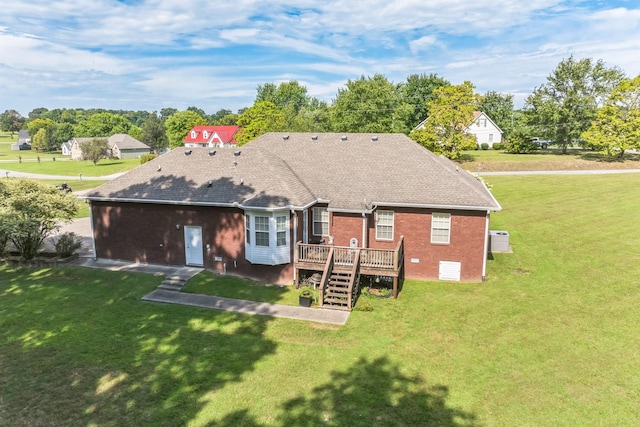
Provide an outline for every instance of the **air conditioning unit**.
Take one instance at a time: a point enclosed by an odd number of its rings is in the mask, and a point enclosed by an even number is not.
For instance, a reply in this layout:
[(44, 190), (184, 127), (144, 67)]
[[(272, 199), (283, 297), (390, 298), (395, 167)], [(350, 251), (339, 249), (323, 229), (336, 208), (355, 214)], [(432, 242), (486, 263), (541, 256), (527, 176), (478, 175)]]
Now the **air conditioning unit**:
[(496, 230), (490, 230), (490, 252), (494, 253), (501, 252), (510, 252), (509, 235), (508, 231)]

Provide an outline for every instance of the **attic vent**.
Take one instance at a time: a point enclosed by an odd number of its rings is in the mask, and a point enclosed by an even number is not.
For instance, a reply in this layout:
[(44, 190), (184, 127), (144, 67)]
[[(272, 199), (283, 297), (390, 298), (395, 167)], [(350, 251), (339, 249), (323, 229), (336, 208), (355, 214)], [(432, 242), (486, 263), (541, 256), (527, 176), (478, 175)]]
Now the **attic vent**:
[(371, 137), (371, 140), (375, 142), (376, 141), (378, 141), (378, 137), (379, 136), (375, 135)]
[(157, 172), (161, 172), (162, 168), (163, 167), (159, 166), (158, 165)]
[(346, 141), (347, 140), (347, 136), (346, 135), (342, 135), (341, 138), (342, 141)]
[(211, 180), (209, 180), (207, 186), (207, 187), (211, 188), (209, 187), (212, 187), (213, 181)]
[(284, 140), (288, 140), (289, 139), (289, 135), (283, 135), (282, 139)]
[(318, 140), (318, 135), (314, 135), (310, 138), (315, 141)]
[(241, 151), (239, 150), (235, 151), (234, 152), (234, 156), (236, 156), (236, 157), (241, 155)]
[(209, 152), (209, 156), (214, 156), (216, 154), (216, 150), (210, 150)]
[(185, 155), (190, 155), (192, 154), (192, 150), (185, 150)]

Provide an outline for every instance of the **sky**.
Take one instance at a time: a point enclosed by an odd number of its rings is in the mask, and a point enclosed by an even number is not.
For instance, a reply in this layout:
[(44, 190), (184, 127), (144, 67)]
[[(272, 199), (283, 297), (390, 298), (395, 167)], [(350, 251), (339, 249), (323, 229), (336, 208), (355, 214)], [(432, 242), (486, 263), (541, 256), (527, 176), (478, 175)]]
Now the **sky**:
[(608, 67), (617, 66), (632, 78), (640, 74), (640, 2), (636, 0), (473, 0), (269, 0), (3, 0), (0, 9), (0, 112), (13, 108), (25, 116), (35, 108), (95, 108), (158, 111), (167, 107), (183, 110), (192, 105), (212, 114), (221, 109), (236, 110), (253, 105), (258, 84), (296, 80), (308, 89), (308, 94), (330, 103), (349, 80), (380, 74), (399, 84), (412, 74), (436, 74), (455, 84), (470, 80), (480, 94), (490, 91), (512, 94), (518, 109), (535, 87), (542, 85), (561, 60), (568, 57), (602, 59)]

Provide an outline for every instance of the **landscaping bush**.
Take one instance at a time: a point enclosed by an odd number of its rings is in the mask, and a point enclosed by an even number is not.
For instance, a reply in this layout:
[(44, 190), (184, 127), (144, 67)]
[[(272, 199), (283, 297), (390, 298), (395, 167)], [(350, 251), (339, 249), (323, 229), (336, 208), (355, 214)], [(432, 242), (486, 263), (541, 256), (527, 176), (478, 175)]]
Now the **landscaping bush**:
[(498, 142), (493, 144), (492, 149), (497, 150), (502, 150), (503, 148), (503, 144)]
[(140, 160), (140, 164), (144, 164), (158, 157), (156, 154), (154, 154), (148, 153), (150, 154), (145, 154), (141, 155)]
[(54, 243), (55, 251), (58, 257), (63, 258), (69, 257), (74, 254), (77, 250), (81, 248), (82, 244), (81, 240), (79, 236), (72, 232), (67, 232), (62, 234), (56, 239), (52, 239)]
[(488, 150), (489, 146), (489, 144), (487, 143), (482, 143), (481, 145), (481, 149), (484, 150)]
[(1, 229), (0, 231), (0, 257), (2, 257), (5, 255), (7, 243), (8, 241), (8, 237)]
[(514, 154), (520, 154), (531, 153), (537, 151), (540, 147), (536, 143), (531, 141), (531, 137), (528, 133), (521, 131), (514, 131), (510, 137), (508, 141), (505, 141), (504, 146), (506, 152)]

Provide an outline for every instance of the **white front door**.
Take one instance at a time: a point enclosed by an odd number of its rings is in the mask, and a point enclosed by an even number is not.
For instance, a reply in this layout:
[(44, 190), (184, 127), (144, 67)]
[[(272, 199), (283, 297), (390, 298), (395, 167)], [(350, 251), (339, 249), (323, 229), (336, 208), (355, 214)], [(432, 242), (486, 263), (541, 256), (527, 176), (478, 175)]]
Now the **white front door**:
[(203, 256), (202, 233), (202, 228), (199, 226), (184, 226), (185, 242), (185, 246), (186, 264), (189, 265), (203, 266)]

